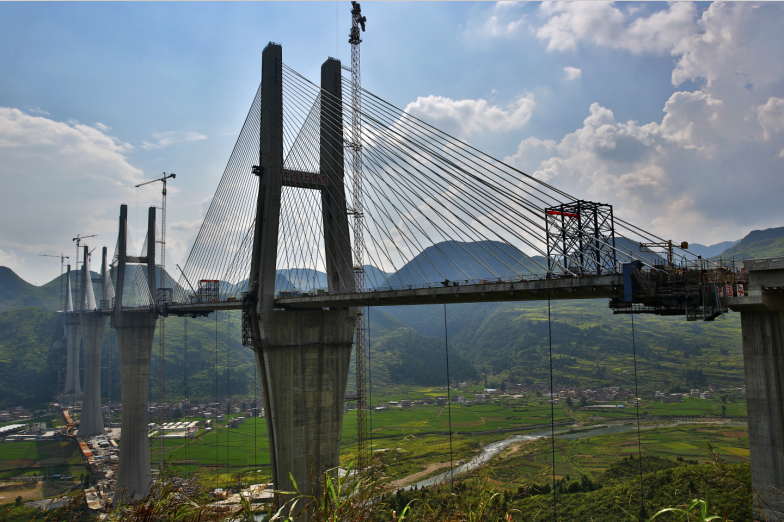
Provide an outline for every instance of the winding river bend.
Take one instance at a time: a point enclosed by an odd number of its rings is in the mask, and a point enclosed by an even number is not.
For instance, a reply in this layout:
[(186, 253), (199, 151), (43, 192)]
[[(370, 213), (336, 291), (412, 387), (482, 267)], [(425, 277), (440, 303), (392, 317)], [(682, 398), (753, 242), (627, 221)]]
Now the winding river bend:
[[(542, 430), (525, 434), (517, 435), (486, 445), (480, 453), (467, 462), (455, 467), (453, 472), (447, 471), (417, 482), (402, 489), (411, 489), (415, 486), (418, 488), (430, 486), (444, 482), (449, 478), (451, 473), (458, 475), (481, 467), (508, 446), (517, 442), (530, 441), (551, 436), (551, 430)], [(637, 429), (637, 423), (623, 423), (625, 424), (600, 425), (578, 428), (559, 429), (554, 432), (556, 438), (568, 440), (578, 439), (603, 435), (620, 433)], [(645, 430), (695, 424), (717, 424), (716, 421), (697, 422), (693, 421), (677, 421), (670, 423), (664, 423), (653, 425), (641, 426), (641, 430)], [(745, 425), (745, 423), (735, 422), (723, 422), (719, 424), (728, 426), (737, 425)]]

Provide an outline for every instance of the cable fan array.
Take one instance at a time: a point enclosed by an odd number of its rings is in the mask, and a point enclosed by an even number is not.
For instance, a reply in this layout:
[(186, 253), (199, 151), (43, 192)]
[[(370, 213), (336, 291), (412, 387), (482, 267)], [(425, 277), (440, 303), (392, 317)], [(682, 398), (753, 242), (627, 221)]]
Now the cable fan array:
[[(353, 265), (352, 259), (338, 259), (341, 249), (324, 249), (325, 231), (353, 245), (355, 220), (348, 219), (348, 227), (337, 227), (321, 217), (326, 197), (345, 202), (348, 216), (364, 208), (365, 265), (365, 290), (379, 290), (471, 282), (544, 278), (548, 272), (577, 275), (589, 267), (583, 259), (569, 252), (549, 257), (546, 241), (547, 227), (560, 226), (554, 221), (546, 223), (546, 210), (578, 199), (512, 167), (431, 126), (369, 92), (361, 90), (362, 143), (355, 142), (350, 129), (351, 100), (340, 100), (283, 64), (283, 121), (284, 179), (282, 188), (277, 256), (276, 291), (281, 292), (332, 291), (326, 277), (326, 267), (332, 263)], [(259, 88), (177, 285), (174, 300), (183, 303), (198, 297), (201, 281), (219, 281), (220, 299), (240, 297), (248, 286), (259, 182), (250, 169), (258, 163), (261, 93)], [(638, 243), (664, 240), (616, 217), (614, 221), (616, 242), (602, 245), (611, 251), (618, 264), (634, 260), (652, 263), (636, 249)], [(355, 205), (350, 165), (353, 157), (361, 149), (364, 205)], [(329, 146), (336, 141), (322, 139), (323, 133), (342, 138), (344, 147)], [(350, 79), (343, 78), (343, 91), (350, 92)], [(587, 245), (596, 238), (584, 237)]]

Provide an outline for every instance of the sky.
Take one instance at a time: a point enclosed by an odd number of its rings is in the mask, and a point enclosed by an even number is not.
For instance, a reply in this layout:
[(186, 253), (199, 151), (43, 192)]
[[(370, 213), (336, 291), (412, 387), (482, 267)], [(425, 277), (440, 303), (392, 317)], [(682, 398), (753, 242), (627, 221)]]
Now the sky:
[[(362, 43), (362, 87), (529, 174), (578, 197), (612, 204), (617, 215), (663, 237), (703, 244), (739, 239), (752, 230), (784, 225), (781, 209), (784, 175), (784, 3), (575, 3), (363, 2), (362, 9), (368, 20)], [(317, 82), (320, 66), (329, 55), (349, 62), (350, 2), (1, 3), (0, 11), (0, 262), (34, 284), (42, 284), (59, 275), (60, 261), (40, 254), (75, 256), (74, 236), (95, 234), (88, 246), (115, 248), (120, 203), (128, 203), (131, 234), (141, 243), (147, 207), (160, 204), (160, 183), (136, 189), (135, 184), (175, 171), (167, 199), (167, 266), (183, 262), (199, 228), (259, 84), (262, 48), (270, 41), (282, 44), (284, 63)]]

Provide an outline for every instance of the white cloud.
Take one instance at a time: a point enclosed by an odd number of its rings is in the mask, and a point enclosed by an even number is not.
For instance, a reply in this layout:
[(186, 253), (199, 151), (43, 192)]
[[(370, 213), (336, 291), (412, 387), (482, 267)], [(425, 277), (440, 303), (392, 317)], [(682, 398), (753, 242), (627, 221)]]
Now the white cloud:
[(0, 249), (0, 266), (4, 266), (12, 268), (12, 269), (21, 267), (25, 260), (24, 258), (19, 256), (16, 252), (12, 251), (7, 252)]
[(111, 130), (111, 127), (105, 125), (105, 124), (98, 122), (96, 122), (94, 126), (98, 129), (104, 132)]
[(526, 26), (526, 17), (516, 15), (514, 8), (519, 4), (516, 2), (497, 2), (490, 11), (489, 14), (480, 27), (474, 30), (481, 38), (490, 37), (502, 37), (514, 34)]
[[(784, 20), (784, 8), (779, 4), (713, 3), (698, 16), (693, 4), (675, 2), (647, 17), (610, 3), (543, 3), (539, 12), (547, 18), (533, 31), (554, 51), (570, 51), (584, 42), (640, 54), (671, 54), (675, 59), (670, 82), (676, 87), (691, 79), (702, 88), (674, 92), (664, 104), (662, 120), (645, 123), (616, 121), (612, 108), (593, 103), (581, 127), (555, 141), (530, 138), (520, 143), (517, 152), (506, 159), (516, 167), (582, 198), (613, 203), (618, 216), (667, 237), (680, 240), (719, 241), (746, 234), (751, 228), (781, 226), (780, 216), (759, 214), (757, 208), (777, 208), (784, 185), (778, 162), (770, 159), (784, 156), (784, 58), (770, 49), (784, 48), (784, 34), (779, 30)], [(747, 204), (737, 205), (738, 195)]]
[(766, 103), (756, 108), (757, 115), (757, 119), (763, 130), (763, 135), (765, 140), (771, 139), (772, 135), (783, 130), (784, 130), (784, 99), (776, 97), (770, 97)]
[(535, 30), (536, 37), (548, 41), (548, 50), (567, 51), (576, 49), (578, 41), (586, 40), (594, 44), (627, 50), (635, 54), (652, 53), (660, 54), (667, 53), (687, 35), (696, 32), (695, 18), (696, 14), (696, 6), (689, 2), (678, 2), (670, 4), (668, 9), (657, 12), (646, 18), (634, 18), (636, 10), (625, 13), (612, 3), (598, 2), (544, 2), (540, 8), (540, 12), (547, 17), (547, 22)]
[(535, 104), (533, 95), (529, 94), (514, 102), (505, 108), (490, 104), (484, 99), (453, 100), (445, 97), (437, 96), (420, 97), (406, 107), (406, 112), (429, 123), (451, 134), (464, 138), (476, 133), (485, 131), (504, 132), (521, 128), (529, 121)]
[(565, 78), (570, 81), (576, 80), (581, 78), (582, 73), (581, 69), (572, 67), (565, 67), (564, 70), (565, 74)]
[(161, 149), (170, 145), (178, 143), (188, 143), (208, 139), (205, 135), (195, 132), (187, 132), (169, 131), (171, 132), (155, 133), (152, 135), (156, 142), (153, 143), (145, 141), (142, 142), (142, 148), (146, 150), (155, 149)]
[(28, 111), (31, 113), (46, 115), (49, 115), (50, 113), (41, 109), (38, 107), (28, 107)]
[[(781, 155), (782, 139), (774, 144), (751, 139), (728, 120), (723, 102), (704, 92), (675, 92), (665, 105), (663, 121), (641, 125), (634, 121), (618, 122), (611, 110), (596, 103), (592, 104), (583, 125), (557, 142), (532, 138), (522, 141), (515, 154), (507, 157), (505, 161), (557, 187), (566, 188), (574, 197), (612, 203), (618, 216), (643, 228), (673, 239), (695, 241), (720, 240), (747, 233), (750, 228), (781, 225), (779, 216), (761, 216), (752, 209), (766, 206), (775, 207), (778, 194), (784, 191), (784, 180), (767, 158)], [(744, 201), (754, 201), (754, 206), (736, 206), (732, 198), (741, 193)]]
[[(37, 254), (69, 253), (73, 247), (71, 240), (77, 233), (99, 235), (90, 246), (108, 246), (112, 251), (116, 240), (117, 216), (121, 202), (133, 201), (133, 185), (144, 179), (142, 171), (129, 163), (125, 155), (132, 147), (111, 137), (94, 127), (77, 123), (70, 124), (27, 114), (17, 109), (0, 107), (0, 176), (3, 180), (3, 204), (0, 208), (0, 246), (3, 252), (2, 261), (28, 280), (36, 280), (41, 276), (37, 270), (46, 258), (36, 258)], [(30, 262), (21, 262), (28, 257)]]
[(784, 46), (784, 39), (780, 29), (783, 9), (780, 3), (765, 3), (757, 5), (744, 2), (712, 3), (697, 22), (698, 32), (685, 35), (672, 50), (672, 54), (679, 57), (672, 75), (672, 85), (680, 85), (683, 81), (705, 79), (709, 87), (716, 82), (724, 83), (726, 88), (731, 87), (744, 90), (757, 88), (780, 80), (784, 72), (784, 61), (780, 60), (772, 50)]

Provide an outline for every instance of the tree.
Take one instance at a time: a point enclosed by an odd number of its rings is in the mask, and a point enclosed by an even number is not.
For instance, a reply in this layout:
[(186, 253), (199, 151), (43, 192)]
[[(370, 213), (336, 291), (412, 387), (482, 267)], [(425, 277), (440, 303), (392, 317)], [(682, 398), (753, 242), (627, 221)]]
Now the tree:
[(725, 415), (726, 409), (726, 405), (723, 404), (722, 407), (722, 417), (726, 416)]
[(17, 496), (15, 500), (15, 504), (17, 507), (22, 505), (23, 498), (20, 494), (20, 496)]
[(571, 397), (567, 397), (566, 402), (567, 406), (571, 409), (573, 405), (573, 401), (572, 401)]
[(505, 382), (502, 381), (500, 387), (500, 388), (502, 392), (506, 392), (506, 386)]
[(726, 404), (728, 399), (728, 394), (722, 394), (720, 397), (721, 401)]
[(587, 399), (584, 395), (580, 400), (580, 405), (583, 407), (587, 406)]
[(172, 415), (173, 420), (177, 421), (178, 420), (181, 418), (182, 418), (182, 413), (180, 409), (178, 408), (176, 409), (175, 409)]

